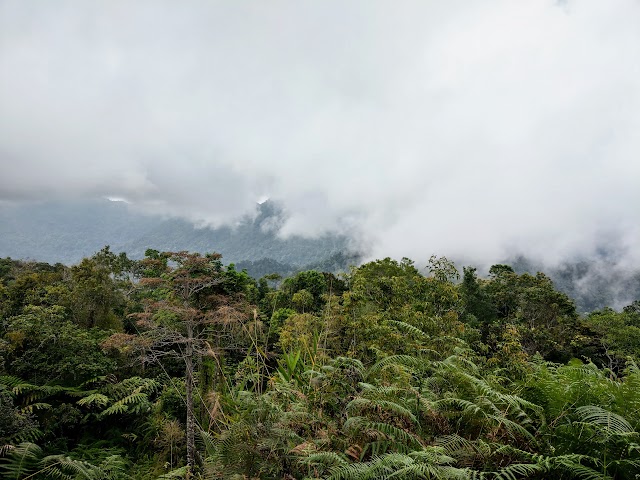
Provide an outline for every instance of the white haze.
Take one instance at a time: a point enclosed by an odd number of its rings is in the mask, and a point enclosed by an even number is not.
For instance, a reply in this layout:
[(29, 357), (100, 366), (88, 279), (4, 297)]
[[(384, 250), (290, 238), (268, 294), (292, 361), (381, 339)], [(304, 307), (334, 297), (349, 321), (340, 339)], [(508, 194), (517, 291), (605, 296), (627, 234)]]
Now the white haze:
[(552, 263), (572, 255), (588, 255), (606, 239), (637, 265), (640, 260), (640, 4), (638, 0), (553, 0), (342, 1), (39, 1), (0, 1), (0, 202), (97, 197), (121, 198), (146, 211), (185, 217), (201, 224), (222, 225), (254, 210), (256, 201), (269, 197), (283, 204), (290, 215), (281, 234), (317, 235), (331, 230), (346, 233), (362, 241), (372, 256), (407, 256), (421, 260), (434, 253), (480, 262), (522, 252)]

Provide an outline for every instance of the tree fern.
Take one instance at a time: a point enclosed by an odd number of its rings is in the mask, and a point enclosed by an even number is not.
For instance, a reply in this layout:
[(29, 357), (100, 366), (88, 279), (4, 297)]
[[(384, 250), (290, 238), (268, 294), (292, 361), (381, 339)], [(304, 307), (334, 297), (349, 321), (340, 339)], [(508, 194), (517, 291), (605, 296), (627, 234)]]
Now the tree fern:
[(134, 391), (134, 392), (119, 400), (109, 407), (101, 412), (100, 417), (131, 412), (136, 413), (149, 408), (148, 401), (148, 394), (138, 391)]
[(499, 455), (507, 454), (528, 461), (528, 463), (519, 463), (515, 462), (495, 472), (485, 474), (485, 478), (500, 480), (510, 480), (518, 478), (526, 478), (531, 475), (539, 473), (568, 476), (570, 478), (584, 480), (610, 480), (611, 477), (594, 469), (600, 465), (598, 460), (586, 455), (572, 454), (548, 456), (536, 454), (516, 449), (510, 446), (502, 446), (495, 451)]
[(27, 442), (9, 448), (5, 457), (0, 460), (0, 471), (4, 472), (5, 478), (18, 480), (24, 477), (31, 471), (37, 467), (42, 453), (41, 448), (35, 444)]
[(109, 402), (109, 398), (105, 395), (98, 393), (92, 393), (82, 398), (75, 403), (81, 406), (93, 406), (102, 407), (106, 406)]
[(437, 480), (462, 479), (470, 478), (467, 469), (461, 469), (451, 466), (453, 459), (442, 454), (441, 450), (435, 447), (430, 447), (407, 454), (397, 453), (392, 453), (373, 458), (371, 461), (346, 465), (341, 465), (331, 469), (329, 479), (334, 480), (399, 479), (417, 479), (428, 478)]
[(73, 459), (64, 455), (54, 455), (44, 456), (41, 448), (33, 443), (22, 443), (10, 449), (5, 457), (0, 459), (0, 471), (7, 480), (24, 480), (28, 479), (39, 480), (57, 479), (68, 480), (124, 480), (129, 478), (126, 472), (127, 466), (125, 460), (116, 455), (108, 457), (98, 466), (81, 460)]

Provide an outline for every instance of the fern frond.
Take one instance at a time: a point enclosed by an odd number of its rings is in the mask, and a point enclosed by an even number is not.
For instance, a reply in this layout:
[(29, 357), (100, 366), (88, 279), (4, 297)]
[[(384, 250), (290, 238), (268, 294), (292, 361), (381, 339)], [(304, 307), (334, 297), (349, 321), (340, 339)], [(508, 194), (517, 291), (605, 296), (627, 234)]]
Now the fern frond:
[(30, 428), (25, 428), (6, 439), (7, 442), (11, 444), (22, 443), (34, 443), (38, 440), (42, 438), (45, 434), (39, 428), (35, 427), (28, 427)]
[(311, 465), (321, 466), (325, 468), (329, 468), (342, 465), (347, 465), (348, 461), (345, 455), (334, 452), (318, 452), (312, 454), (301, 460), (303, 463)]
[(535, 464), (514, 463), (501, 469), (493, 474), (492, 478), (496, 480), (517, 480), (529, 477), (535, 474), (544, 473), (545, 470), (542, 466)]
[(424, 361), (417, 357), (409, 355), (393, 355), (384, 358), (368, 369), (367, 378), (371, 378), (380, 373), (384, 369), (390, 366), (398, 366), (403, 367), (411, 371), (418, 370), (422, 370), (426, 367)]
[(605, 429), (614, 434), (623, 434), (636, 433), (628, 421), (621, 416), (607, 410), (601, 407), (593, 405), (578, 407), (575, 411), (583, 423), (596, 425)]
[(405, 407), (395, 402), (379, 399), (373, 399), (358, 397), (351, 401), (346, 407), (348, 412), (361, 412), (368, 409), (389, 412), (408, 419), (413, 422), (417, 422), (415, 415)]
[(25, 414), (30, 414), (37, 410), (46, 410), (51, 408), (51, 404), (42, 402), (38, 402), (40, 403), (34, 403), (20, 409), (20, 413)]
[(146, 393), (136, 392), (124, 397), (100, 413), (100, 417), (131, 412), (139, 412), (143, 404), (145, 404), (148, 398)]
[(388, 320), (387, 323), (394, 326), (403, 331), (411, 334), (419, 338), (429, 339), (429, 335), (428, 335), (420, 329), (414, 326), (403, 321), (392, 320)]
[[(529, 464), (516, 464), (519, 465), (536, 465), (539, 471), (546, 473), (556, 473), (565, 472), (581, 480), (611, 480), (611, 477), (584, 465), (582, 462), (587, 462), (595, 466), (600, 466), (601, 464), (599, 460), (587, 455), (574, 454), (570, 454), (555, 456), (548, 456), (532, 453), (517, 449), (511, 446), (505, 445), (496, 450), (496, 454), (506, 454), (511, 456), (515, 456), (530, 462)], [(509, 466), (499, 471), (501, 472), (506, 471), (507, 479), (511, 471)], [(513, 467), (517, 469), (522, 467)]]
[(110, 455), (103, 460), (99, 465), (95, 467), (95, 472), (92, 478), (96, 480), (123, 480), (132, 478), (126, 473), (129, 470), (128, 461), (119, 455)]
[(158, 477), (159, 480), (161, 479), (163, 480), (168, 479), (166, 480), (173, 479), (183, 479), (187, 477), (188, 469), (187, 465), (182, 467), (178, 468), (171, 471)]
[(17, 386), (23, 384), (27, 384), (23, 380), (17, 377), (8, 375), (3, 375), (1, 376), (0, 377), (0, 385), (5, 386), (11, 393), (13, 390), (13, 388)]
[(442, 455), (438, 448), (427, 448), (409, 454), (391, 453), (375, 457), (371, 461), (338, 466), (331, 469), (329, 480), (398, 479), (414, 479), (461, 480), (469, 478), (469, 470), (450, 466), (449, 463), (454, 460)]
[(84, 406), (91, 406), (95, 405), (99, 407), (105, 407), (109, 402), (109, 398), (105, 395), (98, 393), (93, 393), (75, 402), (79, 405)]
[(420, 448), (422, 445), (419, 439), (413, 434), (387, 423), (381, 422), (375, 422), (363, 417), (351, 417), (344, 423), (344, 429), (356, 433), (364, 433), (375, 438), (381, 439), (379, 435), (375, 435), (374, 432), (382, 434), (387, 438), (400, 442), (399, 447), (406, 446), (412, 446)]
[(4, 472), (4, 478), (18, 480), (24, 476), (36, 466), (42, 454), (41, 448), (36, 444), (28, 442), (24, 442), (8, 450), (7, 456), (0, 465), (0, 471)]

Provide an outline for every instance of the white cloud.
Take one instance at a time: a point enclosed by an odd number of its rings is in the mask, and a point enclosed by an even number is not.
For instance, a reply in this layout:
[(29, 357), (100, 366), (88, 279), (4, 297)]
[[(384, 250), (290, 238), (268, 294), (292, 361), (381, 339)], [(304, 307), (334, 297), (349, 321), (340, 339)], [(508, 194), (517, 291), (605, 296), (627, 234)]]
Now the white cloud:
[(0, 200), (77, 195), (122, 197), (144, 209), (216, 224), (231, 222), (266, 196), (283, 203), (291, 215), (282, 232), (314, 235), (330, 229), (346, 230), (367, 242), (374, 254), (427, 258), (432, 252), (474, 259), (493, 259), (520, 249), (552, 262), (567, 255), (591, 251), (604, 235), (618, 235), (628, 252), (638, 252), (640, 213), (640, 138), (640, 3), (633, 0), (555, 2), (547, 0), (469, 2), (465, 1), (181, 2), (72, 1), (51, 3), (0, 0), (0, 163)]

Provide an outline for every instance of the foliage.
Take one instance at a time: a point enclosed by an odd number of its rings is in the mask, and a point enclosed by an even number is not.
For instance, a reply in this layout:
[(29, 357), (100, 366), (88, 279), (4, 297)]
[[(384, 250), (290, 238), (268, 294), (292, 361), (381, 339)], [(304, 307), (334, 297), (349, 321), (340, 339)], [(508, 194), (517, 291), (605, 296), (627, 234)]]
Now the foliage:
[(640, 313), (635, 310), (633, 305), (629, 305), (621, 313), (609, 308), (592, 312), (583, 319), (582, 325), (587, 335), (577, 340), (582, 348), (588, 351), (591, 357), (601, 365), (617, 371), (624, 367), (627, 359), (632, 358), (640, 361)]
[(40, 447), (32, 443), (22, 443), (9, 449), (6, 456), (0, 466), (0, 471), (4, 473), (4, 478), (16, 480), (27, 479), (42, 480), (55, 478), (59, 479), (106, 480), (123, 480), (131, 478), (127, 475), (127, 462), (116, 454), (105, 458), (99, 465), (94, 465), (88, 462), (61, 455), (45, 455)]
[(63, 308), (59, 306), (46, 307), (38, 306), (26, 306), (23, 314), (8, 318), (6, 322), (5, 345), (0, 347), (0, 354), (13, 373), (36, 383), (41, 383), (53, 381), (68, 385), (80, 383), (90, 378), (109, 373), (115, 366), (114, 362), (103, 353), (98, 345), (107, 336), (106, 332), (94, 328), (90, 329), (81, 328), (67, 319)]
[(480, 278), (473, 267), (465, 267), (461, 281), (456, 266), (444, 257), (432, 257), (422, 272), (408, 259), (371, 261), (340, 277), (315, 270), (303, 271), (283, 280), (271, 275), (255, 282), (246, 271), (223, 265), (220, 255), (147, 250), (144, 260), (135, 261), (106, 247), (73, 267), (2, 260), (0, 269), (0, 469), (5, 478), (179, 478), (488, 479), (633, 479), (640, 470), (640, 373), (638, 363), (640, 308), (636, 301), (620, 312), (606, 308), (582, 317), (545, 274), (519, 274), (508, 265), (493, 265), (488, 278)]

